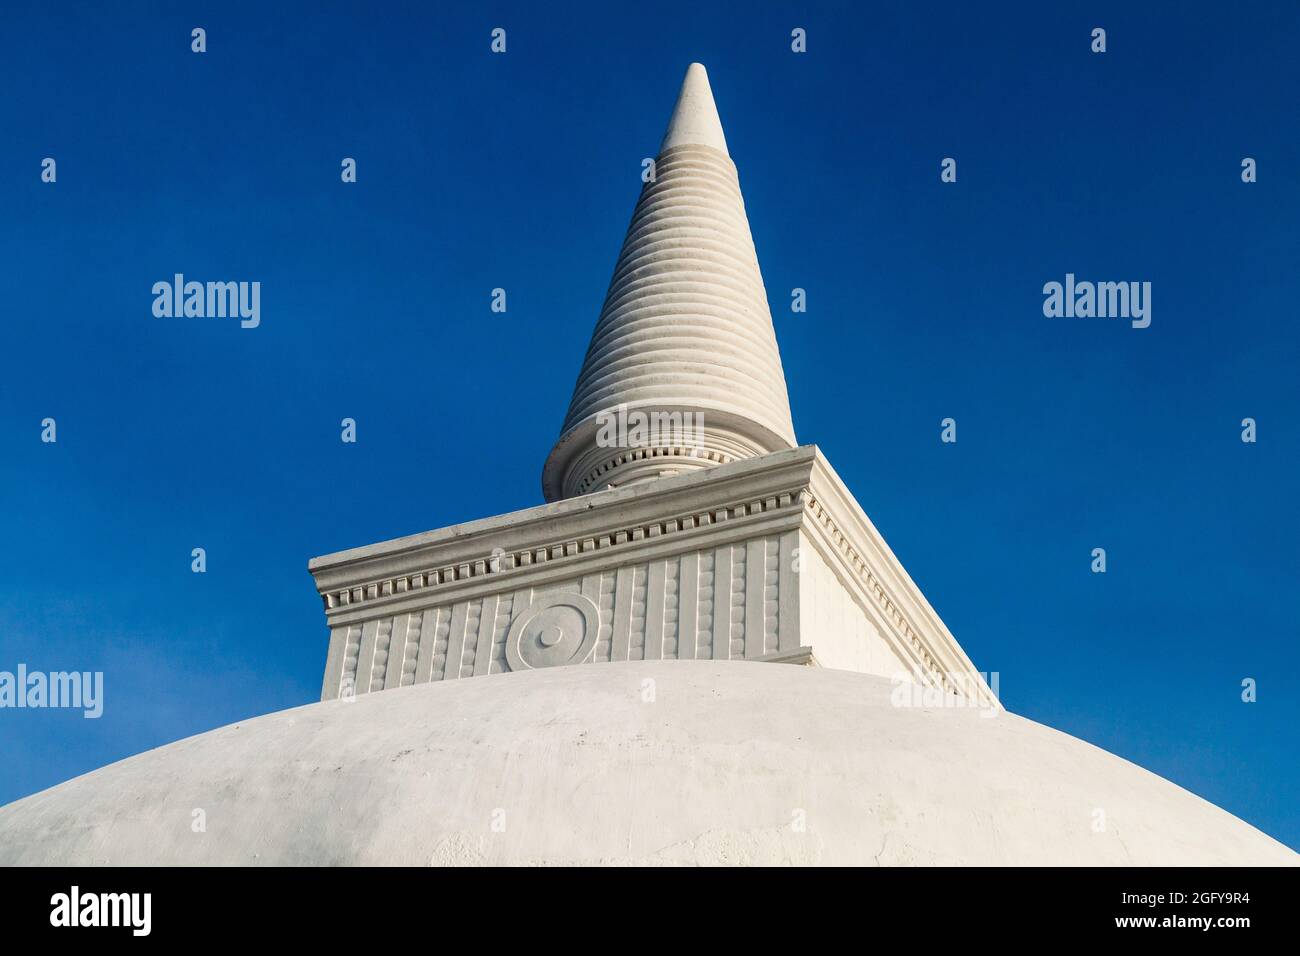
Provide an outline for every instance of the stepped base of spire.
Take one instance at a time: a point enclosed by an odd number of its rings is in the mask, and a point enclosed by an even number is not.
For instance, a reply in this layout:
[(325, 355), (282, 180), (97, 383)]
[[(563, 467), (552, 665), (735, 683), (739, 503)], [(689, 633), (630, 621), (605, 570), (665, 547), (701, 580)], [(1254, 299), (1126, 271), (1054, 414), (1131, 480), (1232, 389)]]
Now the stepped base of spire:
[(640, 659), (745, 660), (806, 663), (908, 679), (946, 696), (968, 697), (998, 707), (992, 693), (815, 446), (807, 446), (619, 488), (315, 559), (309, 565), (324, 601), (331, 635), (323, 698), (346, 697), (413, 684), (557, 666)]
[(545, 499), (552, 501), (761, 456), (790, 447), (790, 442), (753, 422), (748, 416), (723, 408), (635, 403), (600, 412), (570, 430), (557, 443), (544, 467), (542, 483)]

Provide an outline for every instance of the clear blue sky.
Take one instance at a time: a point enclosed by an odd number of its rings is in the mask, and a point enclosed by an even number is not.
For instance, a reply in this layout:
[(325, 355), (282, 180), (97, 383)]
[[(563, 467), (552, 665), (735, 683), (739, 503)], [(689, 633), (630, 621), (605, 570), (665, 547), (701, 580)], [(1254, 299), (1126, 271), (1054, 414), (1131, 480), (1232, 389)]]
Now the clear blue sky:
[[(638, 191), (641, 158), (654, 154), (687, 63), (706, 63), (743, 187), (781, 344), (799, 440), (820, 445), (980, 669), (998, 671), (1007, 707), (1136, 761), (1300, 848), (1299, 388), (1300, 130), (1296, 110), (1297, 4), (1030, 4), (988, 13), (964, 4), (759, 4), (739, 19), (736, 4), (489, 5), (469, 13), (430, 4), (33, 4), (7, 12), (0, 41), (0, 304), (0, 668), (104, 670), (106, 712), (98, 722), (60, 711), (0, 710), (0, 803), (149, 747), (318, 697), (328, 633), (305, 562), (311, 556), (532, 505)], [(262, 282), (261, 328), (243, 331), (231, 320), (153, 318), (151, 287), (175, 274)], [(1151, 281), (1153, 325), (1042, 316), (1042, 285), (1070, 272), (1087, 279)], [(489, 53), (489, 30), (507, 28), (508, 53)], [(339, 182), (343, 156), (358, 159), (358, 184)], [(489, 311), (490, 289), (508, 289), (508, 314)], [(958, 444), (940, 444), (939, 421), (958, 420)], [(358, 420), (358, 444), (339, 442), (342, 417)], [(1108, 29), (1108, 53), (1089, 52), (1092, 27)], [(191, 27), (207, 29), (208, 53), (190, 53)], [(958, 183), (939, 182), (944, 156), (958, 159)], [(191, 548), (207, 549), (208, 573), (190, 573)], [(57, 158), (57, 184), (39, 182), (43, 157)], [(807, 289), (808, 313), (789, 312), (794, 286)], [(58, 420), (58, 444), (40, 443), (44, 417)], [(808, 53), (789, 51), (794, 26), (808, 30)], [(1108, 573), (1090, 573), (1092, 548), (1108, 551)], [(1258, 443), (1239, 441), (1245, 416), (1258, 419)], [(1258, 160), (1258, 183), (1240, 182), (1244, 156)], [(1258, 680), (1258, 703), (1240, 702), (1245, 677)]]

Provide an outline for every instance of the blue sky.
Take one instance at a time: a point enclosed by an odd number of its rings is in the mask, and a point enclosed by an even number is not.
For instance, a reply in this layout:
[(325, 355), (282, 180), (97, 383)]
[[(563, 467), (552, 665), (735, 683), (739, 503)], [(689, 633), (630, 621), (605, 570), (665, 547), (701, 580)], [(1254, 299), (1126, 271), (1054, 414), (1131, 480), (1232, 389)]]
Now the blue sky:
[[(732, 4), (693, 3), (487, 6), (459, 11), (426, 4), (33, 4), (6, 14), (0, 106), (0, 298), (4, 311), (0, 380), (0, 670), (104, 670), (105, 714), (0, 709), (0, 803), (170, 740), (317, 698), (328, 639), (308, 557), (539, 503), (539, 469), (556, 435), (638, 191), (641, 159), (655, 153), (687, 63), (705, 62), (740, 175), (784, 360), (799, 441), (819, 444), (978, 667), (997, 672), (1007, 707), (1140, 763), (1300, 848), (1300, 560), (1297, 309), (1300, 136), (1295, 107), (1296, 4), (1026, 4), (988, 13), (963, 5), (757, 4), (741, 19)], [(197, 279), (261, 281), (261, 327), (244, 331), (232, 320), (154, 318), (150, 287), (179, 271)], [(1042, 285), (1065, 277), (1152, 282), (1152, 324), (1043, 317)], [(507, 29), (507, 54), (489, 53), (489, 30)], [(791, 314), (789, 289), (807, 289), (808, 313)], [(341, 418), (357, 419), (358, 444), (339, 442)], [(343, 156), (358, 159), (358, 183), (339, 182)], [(958, 420), (958, 443), (939, 443), (943, 417)], [(191, 548), (207, 549), (208, 573), (190, 573)], [(509, 312), (489, 311), (492, 288), (508, 289)], [(192, 27), (207, 29), (208, 53), (190, 53)], [(940, 183), (941, 158), (958, 160), (958, 182)], [(1090, 573), (1092, 548), (1107, 549), (1108, 573)], [(1094, 26), (1107, 28), (1107, 53), (1089, 52)], [(808, 30), (808, 53), (789, 51), (795, 26)], [(57, 444), (39, 441), (44, 417), (57, 419)], [(39, 182), (45, 156), (57, 159), (57, 183)], [(1258, 183), (1240, 181), (1245, 156), (1258, 160)], [(1258, 420), (1258, 442), (1239, 440), (1246, 416)], [(1258, 681), (1258, 702), (1240, 701), (1242, 679)]]

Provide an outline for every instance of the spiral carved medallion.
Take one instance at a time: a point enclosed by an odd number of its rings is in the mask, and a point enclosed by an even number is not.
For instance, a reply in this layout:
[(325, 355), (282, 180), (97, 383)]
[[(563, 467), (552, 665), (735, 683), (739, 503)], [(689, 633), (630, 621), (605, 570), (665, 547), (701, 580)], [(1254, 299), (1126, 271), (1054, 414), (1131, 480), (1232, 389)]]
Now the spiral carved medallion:
[(514, 617), (506, 640), (506, 657), (512, 671), (581, 663), (589, 657), (596, 644), (599, 626), (599, 611), (592, 601), (579, 593), (558, 592), (538, 595)]

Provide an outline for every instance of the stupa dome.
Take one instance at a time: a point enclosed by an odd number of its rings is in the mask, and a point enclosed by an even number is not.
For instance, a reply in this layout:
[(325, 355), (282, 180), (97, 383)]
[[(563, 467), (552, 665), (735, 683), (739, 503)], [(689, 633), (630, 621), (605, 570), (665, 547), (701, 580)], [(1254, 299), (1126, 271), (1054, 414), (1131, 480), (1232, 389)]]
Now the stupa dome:
[[(902, 686), (869, 674), (737, 661), (646, 661), (551, 668), (420, 685), (287, 710), (205, 733), (114, 764), (0, 809), (0, 864), (854, 864), (1295, 865), (1298, 855), (1230, 814), (1140, 767), (1074, 738), (1003, 711), (951, 706), (899, 706)], [(195, 809), (205, 813), (206, 833), (191, 829)]]

